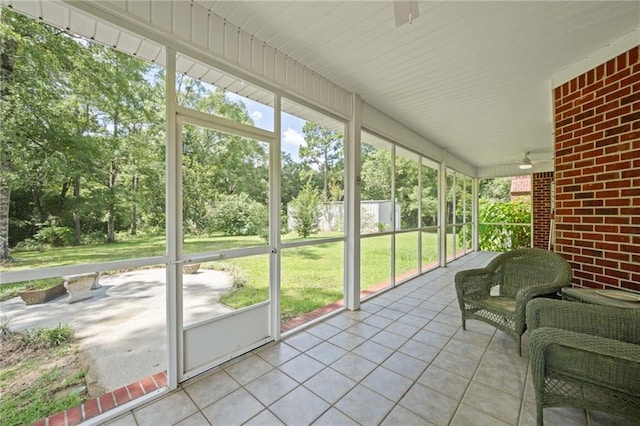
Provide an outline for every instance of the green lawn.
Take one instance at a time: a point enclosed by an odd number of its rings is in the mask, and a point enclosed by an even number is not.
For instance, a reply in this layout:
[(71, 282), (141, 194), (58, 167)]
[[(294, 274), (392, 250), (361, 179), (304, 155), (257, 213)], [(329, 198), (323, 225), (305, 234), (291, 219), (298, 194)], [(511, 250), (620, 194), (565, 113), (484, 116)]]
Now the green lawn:
[[(281, 268), (281, 279), (282, 319), (286, 320), (343, 299), (344, 254), (342, 241), (282, 249)], [(152, 237), (141, 237), (127, 241), (108, 244), (59, 248), (43, 251), (13, 253), (16, 261), (2, 266), (3, 271), (107, 261), (156, 256), (164, 253), (164, 236)], [(269, 277), (268, 255), (261, 255), (227, 260), (222, 264), (215, 262), (204, 264), (205, 268), (225, 269), (232, 265), (238, 267), (244, 285), (223, 297), (223, 302), (234, 308), (243, 308), (269, 299), (268, 281)], [(363, 290), (390, 281), (391, 261), (391, 239), (389, 235), (362, 239), (361, 273)], [(264, 245), (262, 240), (255, 236), (241, 237), (208, 236), (204, 237), (190, 237), (185, 240), (185, 253), (208, 252), (231, 248), (249, 247)], [(418, 232), (396, 235), (396, 278), (418, 269), (417, 246)], [(423, 233), (423, 265), (437, 260), (437, 235)], [(312, 239), (339, 237), (340, 233), (315, 234)], [(295, 234), (288, 234), (282, 238), (287, 242), (299, 240)], [(21, 286), (1, 286), (6, 290)]]

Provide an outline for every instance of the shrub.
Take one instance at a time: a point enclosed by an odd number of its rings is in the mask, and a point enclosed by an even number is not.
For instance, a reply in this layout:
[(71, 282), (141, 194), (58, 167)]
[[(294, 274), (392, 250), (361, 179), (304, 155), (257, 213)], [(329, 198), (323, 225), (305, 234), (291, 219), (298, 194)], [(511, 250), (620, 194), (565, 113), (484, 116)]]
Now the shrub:
[(305, 238), (312, 234), (317, 232), (319, 211), (320, 195), (320, 191), (308, 182), (301, 190), (298, 194), (289, 204), (291, 208), (289, 212), (293, 220), (293, 227), (300, 237)]
[(39, 243), (48, 245), (54, 247), (62, 247), (72, 245), (76, 242), (73, 229), (68, 227), (48, 226), (39, 230), (34, 236), (34, 240)]
[(530, 246), (530, 234), (531, 206), (530, 202), (526, 201), (497, 202), (493, 201), (481, 200), (479, 215), (479, 220), (480, 224), (479, 231), (480, 247), (482, 250), (495, 251), (503, 251)]
[(253, 201), (245, 192), (240, 194), (222, 195), (216, 202), (211, 211), (212, 232), (222, 232), (227, 235), (254, 235), (258, 234), (260, 230), (265, 228), (268, 221), (268, 208), (260, 203)]

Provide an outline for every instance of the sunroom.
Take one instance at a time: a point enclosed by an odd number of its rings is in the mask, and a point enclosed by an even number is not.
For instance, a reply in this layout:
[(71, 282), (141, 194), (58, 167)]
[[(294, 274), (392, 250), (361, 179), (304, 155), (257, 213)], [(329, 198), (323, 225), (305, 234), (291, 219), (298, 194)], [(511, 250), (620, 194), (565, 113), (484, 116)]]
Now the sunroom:
[[(3, 328), (22, 330), (71, 323), (90, 367), (79, 405), (49, 416), (46, 423), (195, 424), (531, 424), (536, 421), (526, 349), (519, 358), (513, 342), (499, 331), (475, 324), (462, 331), (452, 278), (458, 270), (486, 265), (497, 252), (525, 246), (554, 250), (571, 263), (574, 286), (640, 291), (640, 5), (634, 2), (208, 1), (3, 1), (3, 97), (19, 100), (3, 103), (2, 254), (0, 285), (63, 279), (70, 297), (30, 306), (17, 297), (2, 302)], [(545, 412), (546, 423), (604, 424), (626, 420), (584, 410), (560, 409)], [(510, 203), (525, 211), (520, 216), (489, 216), (486, 201), (500, 187), (504, 201), (490, 204), (502, 212)], [(74, 300), (69, 281), (93, 280)]]

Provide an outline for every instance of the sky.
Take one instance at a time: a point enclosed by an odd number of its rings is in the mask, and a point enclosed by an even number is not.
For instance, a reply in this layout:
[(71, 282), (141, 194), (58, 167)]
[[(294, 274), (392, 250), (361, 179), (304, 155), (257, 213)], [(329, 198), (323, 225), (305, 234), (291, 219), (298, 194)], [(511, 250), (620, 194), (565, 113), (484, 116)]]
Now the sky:
[[(306, 121), (286, 113), (282, 113), (281, 124), (282, 131), (281, 138), (281, 143), (283, 152), (289, 153), (295, 162), (299, 162), (299, 147), (305, 143), (305, 141), (302, 129)], [(274, 116), (273, 109), (270, 107), (246, 98), (240, 96), (233, 93), (227, 92), (227, 97), (234, 101), (240, 101), (244, 103), (256, 127), (266, 130), (274, 131)]]

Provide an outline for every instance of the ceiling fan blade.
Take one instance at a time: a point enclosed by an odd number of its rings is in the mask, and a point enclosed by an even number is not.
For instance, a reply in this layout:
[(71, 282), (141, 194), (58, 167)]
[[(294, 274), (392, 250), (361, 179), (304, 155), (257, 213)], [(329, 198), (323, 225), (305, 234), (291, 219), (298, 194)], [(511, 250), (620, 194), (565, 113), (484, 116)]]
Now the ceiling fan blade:
[(393, 0), (394, 7), (394, 11), (395, 21), (396, 27), (406, 23), (410, 23), (418, 17), (419, 13), (418, 4), (416, 0)]

